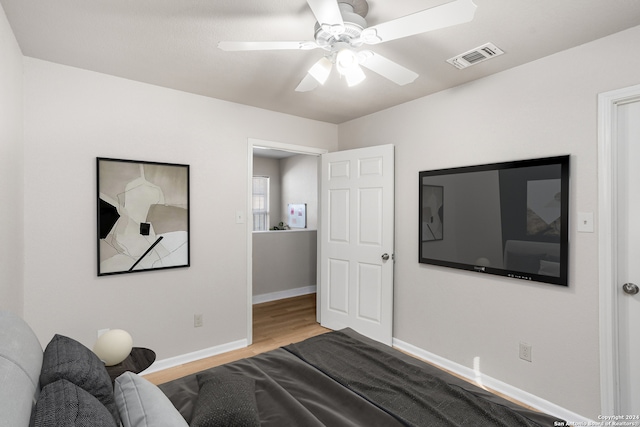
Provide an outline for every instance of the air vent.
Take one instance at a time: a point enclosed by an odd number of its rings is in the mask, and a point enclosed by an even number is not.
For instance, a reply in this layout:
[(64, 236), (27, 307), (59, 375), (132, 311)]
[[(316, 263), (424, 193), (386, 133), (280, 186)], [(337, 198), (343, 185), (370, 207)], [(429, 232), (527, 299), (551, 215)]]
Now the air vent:
[(467, 68), (468, 67), (503, 54), (504, 52), (492, 43), (488, 43), (447, 60), (447, 62), (459, 69)]

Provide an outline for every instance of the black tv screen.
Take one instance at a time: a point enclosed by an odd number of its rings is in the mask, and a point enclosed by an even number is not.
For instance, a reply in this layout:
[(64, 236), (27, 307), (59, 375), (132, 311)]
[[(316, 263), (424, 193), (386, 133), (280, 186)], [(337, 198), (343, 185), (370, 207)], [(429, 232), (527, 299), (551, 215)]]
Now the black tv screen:
[(569, 220), (569, 156), (554, 157), (419, 172), (419, 262), (424, 263), (539, 282), (568, 286)]

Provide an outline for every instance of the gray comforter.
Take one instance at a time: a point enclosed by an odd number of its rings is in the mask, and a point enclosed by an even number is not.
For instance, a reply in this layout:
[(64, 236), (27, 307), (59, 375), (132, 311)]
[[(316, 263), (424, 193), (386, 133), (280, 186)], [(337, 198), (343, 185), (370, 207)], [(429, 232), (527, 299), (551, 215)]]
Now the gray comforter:
[[(256, 395), (250, 406), (258, 414), (260, 426), (368, 426), (553, 426), (557, 418), (525, 409), (423, 362), (362, 336), (348, 329), (322, 335), (250, 358), (231, 363), (204, 371), (208, 375), (238, 375), (252, 380), (252, 391)], [(187, 420), (191, 420), (199, 393), (198, 376), (194, 374), (159, 386)]]

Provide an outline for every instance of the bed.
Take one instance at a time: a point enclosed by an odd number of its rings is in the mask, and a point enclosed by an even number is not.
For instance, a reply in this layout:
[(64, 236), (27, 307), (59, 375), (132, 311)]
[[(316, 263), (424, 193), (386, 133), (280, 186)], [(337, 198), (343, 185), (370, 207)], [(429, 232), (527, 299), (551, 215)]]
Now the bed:
[(546, 426), (563, 425), (562, 420), (524, 408), (410, 356), (367, 338), (349, 329), (324, 334), (262, 354), (181, 378), (159, 386), (189, 423), (197, 423), (208, 416), (224, 418), (224, 414), (237, 425), (283, 426), (520, 426)]
[(521, 407), (414, 358), (362, 336), (350, 329), (327, 333), (259, 355), (210, 369), (157, 386), (136, 374), (127, 371), (112, 383), (104, 365), (91, 350), (69, 337), (56, 334), (43, 350), (35, 334), (20, 317), (0, 310), (0, 427), (118, 427), (301, 426), (306, 427), (373, 426), (546, 426), (565, 425), (562, 420)]

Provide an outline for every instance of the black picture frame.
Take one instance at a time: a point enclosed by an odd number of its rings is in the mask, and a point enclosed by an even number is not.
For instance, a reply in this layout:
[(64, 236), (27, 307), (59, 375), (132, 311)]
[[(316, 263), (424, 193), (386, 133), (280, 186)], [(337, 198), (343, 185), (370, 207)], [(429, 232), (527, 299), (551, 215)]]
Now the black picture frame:
[(97, 275), (101, 276), (185, 267), (190, 267), (190, 165), (98, 157), (96, 161), (97, 203)]

